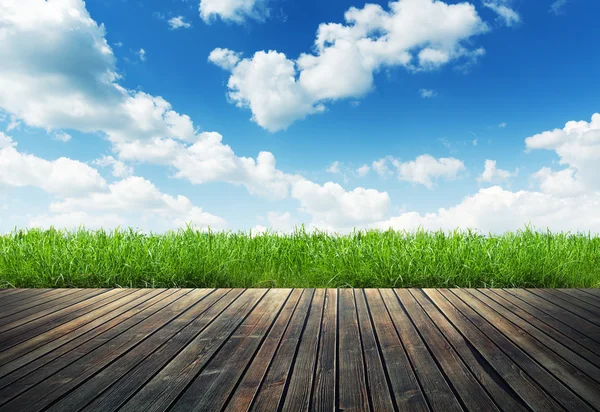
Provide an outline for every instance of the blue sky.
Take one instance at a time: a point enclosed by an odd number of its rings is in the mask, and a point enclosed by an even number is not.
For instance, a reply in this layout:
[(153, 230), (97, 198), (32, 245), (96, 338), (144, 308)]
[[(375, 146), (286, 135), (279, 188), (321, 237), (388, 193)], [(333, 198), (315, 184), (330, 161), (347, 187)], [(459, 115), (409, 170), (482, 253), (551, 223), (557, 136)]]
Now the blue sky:
[(299, 2), (291, 0), (179, 0), (157, 1), (111, 0), (0, 0), (0, 189), (0, 232), (17, 227), (102, 227), (129, 226), (160, 232), (190, 223), (200, 228), (289, 231), (297, 224), (343, 233), (353, 228), (440, 229), (467, 228), (496, 232), (523, 228), (527, 223), (542, 229), (600, 232), (600, 117), (598, 108), (600, 56), (594, 52), (600, 33), (596, 20), (600, 5), (589, 1), (474, 0), (469, 2), (423, 0)]

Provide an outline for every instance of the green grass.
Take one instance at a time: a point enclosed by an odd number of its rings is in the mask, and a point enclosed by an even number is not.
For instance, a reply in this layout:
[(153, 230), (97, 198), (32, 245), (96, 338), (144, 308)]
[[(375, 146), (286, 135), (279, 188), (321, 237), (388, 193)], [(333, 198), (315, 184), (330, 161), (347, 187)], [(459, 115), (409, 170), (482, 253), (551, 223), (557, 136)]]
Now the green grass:
[(0, 287), (600, 287), (600, 237), (583, 234), (541, 233), (527, 229), (498, 236), (486, 236), (472, 231), (436, 232), (358, 231), (349, 235), (337, 236), (300, 230), (290, 235), (269, 234), (253, 237), (243, 233), (204, 233), (187, 229), (163, 234), (143, 234), (132, 230), (111, 232), (99, 231), (16, 230), (9, 234), (0, 236)]

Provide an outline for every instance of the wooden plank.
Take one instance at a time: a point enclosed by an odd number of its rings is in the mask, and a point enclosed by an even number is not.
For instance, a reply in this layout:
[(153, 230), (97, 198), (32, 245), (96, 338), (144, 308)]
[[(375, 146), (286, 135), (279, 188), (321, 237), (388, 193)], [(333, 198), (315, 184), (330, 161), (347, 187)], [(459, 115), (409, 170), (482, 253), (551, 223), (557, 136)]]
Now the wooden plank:
[[(527, 392), (529, 384), (521, 382), (522, 377), (518, 375), (513, 379), (514, 371), (519, 369), (516, 365), (511, 365), (499, 356), (497, 364), (507, 369), (498, 371), (487, 361), (485, 355), (491, 355), (498, 350), (493, 343), (483, 336), (479, 330), (475, 328), (459, 313), (448, 303), (446, 309), (450, 312), (457, 312), (452, 318), (461, 327), (457, 330), (453, 325), (425, 294), (422, 290), (409, 289), (410, 293), (451, 346), (460, 356), (462, 360), (484, 388), (502, 409), (506, 410), (524, 412), (528, 410), (519, 395), (511, 388), (510, 383)], [(459, 330), (475, 342), (476, 346), (460, 334)], [(540, 390), (536, 385), (532, 383), (533, 389)]]
[(61, 310), (59, 315), (56, 311), (54, 316), (38, 318), (23, 325), (14, 328), (4, 333), (0, 334), (0, 350), (5, 350), (11, 347), (52, 329), (108, 303), (124, 295), (129, 294), (128, 290), (122, 289), (113, 289), (102, 293), (92, 294), (68, 307)]
[[(168, 305), (136, 325), (125, 334), (118, 335), (109, 341), (90, 352), (86, 347), (81, 347), (74, 350), (75, 355), (83, 351), (87, 352), (75, 361), (57, 371), (40, 383), (38, 373), (27, 376), (11, 385), (7, 386), (6, 390), (16, 389), (20, 394), (6, 404), (5, 408), (25, 410), (33, 412), (43, 409), (111, 363), (120, 356), (168, 323), (194, 304), (206, 293), (200, 290), (192, 290), (181, 296), (176, 296)], [(52, 363), (43, 368), (53, 366)], [(40, 394), (32, 397), (32, 393)]]
[(186, 388), (189, 383), (202, 371), (208, 362), (226, 340), (245, 319), (266, 293), (266, 289), (249, 289), (242, 294), (222, 314), (191, 342), (176, 356), (138, 392), (126, 403), (122, 406), (121, 411), (136, 411), (140, 410), (155, 411), (161, 411), (168, 408)]
[(580, 317), (534, 294), (521, 289), (505, 289), (505, 292), (517, 297), (518, 298), (544, 312), (554, 318), (569, 326), (577, 329), (577, 331), (585, 335), (600, 345), (600, 327), (583, 319)]
[[(117, 336), (123, 333), (159, 311), (170, 303), (189, 292), (189, 290), (177, 290), (169, 289), (152, 297), (148, 300), (127, 308), (128, 304), (123, 306), (127, 309), (123, 313), (52, 351), (34, 360), (22, 365), (9, 363), (0, 368), (0, 389), (0, 405), (11, 399), (30, 387), (43, 380)], [(17, 385), (8, 386), (14, 383)], [(28, 376), (28, 380), (23, 378)]]
[(58, 293), (61, 289), (15, 289), (15, 292), (5, 297), (0, 297), (0, 307), (5, 308), (10, 308), (12, 305), (25, 303), (35, 299), (36, 297), (52, 291), (55, 291), (52, 293)]
[[(469, 297), (470, 302), (484, 308), (479, 302), (486, 305), (486, 313), (489, 317), (484, 316), (489, 320), (492, 319), (493, 324), (499, 329), (504, 332), (504, 326), (507, 333), (520, 335), (515, 339), (520, 341), (522, 335), (522, 341), (533, 342), (532, 347), (551, 350), (550, 355), (556, 354), (562, 359), (567, 361), (567, 369), (560, 368), (561, 373), (568, 373), (569, 370), (587, 374), (586, 382), (590, 383), (594, 386), (598, 386), (597, 390), (600, 390), (600, 369), (557, 340), (559, 334), (547, 327), (542, 323), (538, 326), (544, 329), (539, 329), (532, 324), (536, 319), (530, 319), (527, 321), (479, 291), (472, 289), (468, 289), (455, 292), (459, 294), (468, 293), (480, 302), (473, 300)], [(496, 319), (501, 319), (501, 325), (495, 323)], [(521, 331), (526, 331), (530, 336), (528, 336)], [(543, 345), (538, 345), (536, 341)], [(596, 382), (593, 382), (595, 376)], [(573, 385), (569, 384), (572, 389)], [(489, 308), (494, 311), (487, 310)], [(535, 340), (531, 339), (531, 335)]]
[(354, 289), (355, 300), (358, 316), (358, 322), (361, 336), (363, 353), (366, 367), (366, 375), (368, 383), (372, 408), (376, 411), (391, 411), (395, 410), (391, 392), (391, 385), (382, 361), (382, 357), (374, 330), (370, 312), (366, 302), (364, 290)]
[(408, 317), (396, 295), (392, 289), (383, 289), (380, 292), (385, 304), (394, 323), (398, 334), (404, 346), (424, 393), (431, 408), (435, 410), (454, 411), (462, 411), (462, 407), (456, 397), (432, 356), (419, 335), (415, 327)]
[(552, 293), (547, 290), (541, 289), (527, 289), (527, 291), (540, 297), (565, 310), (578, 316), (582, 319), (597, 326), (600, 326), (600, 317), (591, 312), (576, 305)]
[[(600, 352), (600, 344), (595, 343), (590, 339), (546, 314), (532, 307), (527, 308), (527, 304), (523, 302), (511, 295), (501, 290), (490, 290), (484, 289), (479, 291), (495, 301), (513, 313), (545, 333), (549, 335), (587, 360), (598, 367), (600, 367), (600, 357), (597, 353)], [(597, 347), (597, 349), (590, 350), (581, 344), (582, 341), (586, 341), (591, 342), (592, 348)]]
[(5, 317), (12, 315), (35, 306), (38, 306), (47, 302), (58, 298), (61, 296), (75, 292), (75, 289), (50, 289), (33, 295), (28, 298), (25, 296), (24, 298), (16, 299), (10, 304), (1, 298), (0, 299), (1, 304), (0, 307), (0, 319), (3, 321)]
[(560, 403), (569, 410), (591, 410), (589, 406), (581, 399), (577, 396), (564, 384), (548, 371), (542, 367), (531, 358), (530, 354), (517, 345), (511, 340), (488, 322), (478, 311), (474, 309), (449, 290), (440, 290), (440, 293), (445, 297), (487, 336), (495, 342), (497, 346), (507, 353), (526, 372)]
[(295, 289), (292, 293), (292, 295), (279, 315), (273, 327), (250, 364), (233, 393), (231, 394), (231, 398), (225, 408), (225, 411), (229, 412), (248, 411), (255, 398), (257, 393), (270, 365), (273, 361), (276, 352), (278, 348), (282, 343), (282, 339), (287, 331), (293, 315), (300, 316), (299, 311), (303, 308), (298, 306), (301, 296), (305, 296), (303, 289)]
[(600, 302), (600, 299), (596, 300), (590, 299), (594, 303), (590, 303), (584, 300), (588, 294), (582, 293), (583, 297), (577, 296), (576, 292), (569, 292), (568, 290), (548, 289), (547, 288), (546, 292), (561, 299), (562, 300), (585, 310), (600, 318), (600, 308), (595, 305), (596, 303)]
[[(481, 301), (465, 290), (457, 289), (452, 292), (461, 299), (522, 349), (532, 358), (542, 365), (573, 391), (592, 405), (600, 405), (600, 385), (569, 362), (574, 362), (587, 373), (596, 374), (598, 369), (551, 338), (536, 329), (516, 316), (511, 314), (482, 294)], [(512, 322), (493, 309), (500, 311), (516, 323)], [(491, 305), (487, 306), (483, 301), (485, 300)], [(549, 345), (554, 350), (549, 350)]]
[(338, 373), (338, 409), (344, 411), (364, 411), (369, 410), (369, 399), (365, 374), (365, 367), (361, 345), (361, 340), (355, 303), (353, 289), (340, 289), (338, 295)]
[(582, 290), (578, 289), (556, 289), (563, 293), (568, 294), (593, 306), (598, 309), (600, 309), (600, 296), (597, 297), (589, 294)]
[[(481, 323), (474, 313), (469, 317), (461, 311), (447, 298), (442, 294), (440, 289), (424, 289), (425, 294), (439, 309), (472, 346), (494, 369), (531, 409), (543, 411), (563, 411), (564, 409), (528, 375), (524, 372), (525, 368), (534, 376), (538, 373), (539, 367), (526, 354), (506, 340), (506, 338), (494, 329), (485, 328), (482, 330), (476, 326)], [(457, 300), (456, 296), (450, 295), (450, 299)], [(457, 301), (457, 305), (462, 306), (462, 301)], [(525, 367), (521, 369), (520, 363), (524, 363)]]
[(311, 404), (311, 409), (318, 412), (333, 411), (336, 409), (336, 367), (337, 363), (336, 359), (337, 343), (337, 289), (327, 289), (324, 306), (321, 328), (321, 333), (316, 372)]
[(175, 411), (221, 411), (230, 393), (241, 376), (258, 348), (266, 336), (290, 295), (291, 289), (275, 289), (269, 291), (256, 307), (217, 353), (202, 372), (195, 379), (170, 410)]
[(323, 314), (325, 289), (317, 289), (314, 295), (307, 321), (298, 349), (287, 386), (287, 390), (284, 396), (283, 405), (283, 410), (306, 411), (312, 409), (310, 405), (319, 345), (322, 314)]
[(389, 311), (380, 290), (374, 289), (365, 289), (365, 293), (375, 331), (383, 358), (384, 363), (392, 388), (395, 405), (399, 410), (416, 411), (429, 409), (423, 392), (420, 386), (413, 367), (406, 352), (405, 345), (412, 345), (412, 342), (403, 342), (389, 313), (398, 309), (396, 306), (392, 305)]
[(427, 346), (444, 372), (448, 380), (468, 410), (481, 411), (499, 411), (493, 400), (488, 395), (449, 343), (430, 320), (409, 291), (405, 289), (395, 289), (396, 294), (402, 303), (405, 310)]
[(116, 297), (116, 299), (96, 309), (57, 327), (18, 344), (0, 353), (0, 365), (16, 359), (42, 346), (46, 346), (45, 353), (65, 342), (65, 338), (74, 339), (85, 331), (83, 326), (101, 316), (114, 311), (131, 301), (148, 294), (151, 291), (147, 289), (132, 290)]
[[(219, 289), (209, 294), (209, 290), (205, 290), (206, 295), (202, 296), (198, 302), (129, 351), (50, 407), (48, 411), (75, 411), (85, 407), (86, 410), (112, 411), (117, 409), (175, 355), (225, 309), (229, 306), (242, 291), (238, 290), (232, 293), (226, 289)], [(100, 394), (99, 398), (93, 399)]]
[(1, 289), (0, 290), (0, 299), (7, 297), (13, 294), (22, 292), (23, 291), (27, 289), (11, 288), (3, 288)]
[(76, 302), (84, 299), (85, 296), (96, 295), (102, 292), (92, 289), (86, 290), (84, 289), (76, 290), (63, 289), (65, 290), (59, 290), (56, 300), (42, 304), (38, 307), (36, 306), (16, 312), (11, 315), (7, 316), (0, 320), (0, 332), (7, 331), (15, 327), (47, 315), (69, 306), (72, 302)]
[(259, 411), (273, 409), (275, 405), (279, 405), (284, 391), (285, 385), (288, 379), (294, 356), (300, 341), (302, 332), (307, 319), (314, 293), (314, 289), (306, 289), (303, 294), (293, 315), (272, 361), (256, 395), (249, 409)]
[(59, 317), (69, 310), (73, 305), (99, 295), (110, 292), (112, 294), (116, 293), (115, 290), (101, 289), (91, 289), (89, 290), (82, 290), (81, 292), (62, 297), (58, 301), (51, 305), (44, 310), (34, 310), (23, 317), (16, 319), (12, 319), (0, 327), (0, 340), (8, 339), (5, 336), (13, 336), (20, 333), (21, 330), (28, 330), (33, 322), (38, 321), (36, 324), (45, 322), (50, 319)]
[(596, 287), (598, 288), (583, 288), (577, 289), (583, 292), (587, 293), (596, 297), (600, 297), (600, 288)]

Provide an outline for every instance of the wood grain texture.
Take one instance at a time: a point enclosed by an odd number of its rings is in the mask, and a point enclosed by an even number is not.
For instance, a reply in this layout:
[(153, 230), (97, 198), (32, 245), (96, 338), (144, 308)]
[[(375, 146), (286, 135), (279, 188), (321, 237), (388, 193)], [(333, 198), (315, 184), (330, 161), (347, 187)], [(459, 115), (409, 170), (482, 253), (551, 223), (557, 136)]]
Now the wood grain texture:
[(0, 295), (0, 411), (16, 411), (242, 411), (474, 411), (600, 411), (600, 293), (595, 289), (128, 289), (2, 289)]

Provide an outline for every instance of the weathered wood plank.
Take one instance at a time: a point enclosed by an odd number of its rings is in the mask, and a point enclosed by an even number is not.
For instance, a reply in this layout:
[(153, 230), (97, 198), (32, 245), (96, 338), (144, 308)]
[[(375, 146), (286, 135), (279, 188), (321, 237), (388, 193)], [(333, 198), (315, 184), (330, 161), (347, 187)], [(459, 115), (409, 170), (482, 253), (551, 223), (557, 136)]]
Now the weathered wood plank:
[[(167, 324), (74, 390), (51, 407), (48, 411), (78, 410), (83, 407), (87, 410), (113, 411), (120, 407), (122, 403), (157, 372), (181, 349), (189, 342), (225, 309), (242, 292), (232, 293), (225, 289), (216, 290), (213, 294), (207, 288), (204, 295), (199, 296), (196, 303), (172, 321)], [(88, 405), (98, 394), (102, 394), (99, 399), (95, 399), (92, 405)]]
[(137, 411), (141, 410), (154, 411), (162, 411), (171, 406), (188, 385), (202, 370), (224, 342), (245, 319), (266, 293), (267, 289), (250, 289), (245, 291), (212, 323), (195, 338), (163, 368), (138, 392), (126, 403), (121, 407), (120, 411)]
[[(588, 350), (584, 353), (594, 353), (599, 359), (600, 347), (600, 343), (588, 337), (571, 326), (564, 323), (533, 305), (522, 300), (505, 290), (499, 289), (490, 289), (489, 291), (500, 297), (504, 301), (508, 302), (513, 306), (523, 311), (527, 314), (527, 318), (535, 317), (558, 331), (569, 338), (575, 343), (574, 347), (580, 347)], [(600, 364), (595, 365), (600, 367)]]
[(412, 322), (411, 322), (392, 289), (384, 289), (380, 291), (383, 299), (405, 348), (423, 391), (431, 408), (436, 410), (453, 411), (461, 411), (462, 407), (456, 398), (453, 392), (424, 343)]
[(544, 312), (550, 316), (560, 321), (566, 325), (576, 328), (581, 333), (587, 336), (597, 343), (600, 343), (600, 327), (573, 313), (568, 311), (561, 307), (554, 304), (543, 298), (522, 289), (505, 289), (506, 292), (517, 297), (518, 298)]
[(600, 299), (596, 300), (590, 299), (593, 303), (588, 302), (584, 299), (587, 294), (583, 293), (583, 299), (581, 296), (577, 296), (577, 291), (571, 292), (563, 290), (555, 289), (549, 289), (544, 291), (566, 302), (570, 305), (574, 305), (591, 313), (596, 316), (594, 317), (600, 318), (600, 307), (596, 306), (600, 300)]
[(170, 411), (220, 411), (224, 405), (230, 393), (260, 344), (266, 336), (271, 326), (290, 295), (291, 290), (287, 289), (270, 290), (256, 307), (223, 346), (202, 372), (196, 378), (172, 407)]
[(327, 289), (325, 299), (321, 330), (320, 342), (311, 407), (312, 410), (322, 412), (335, 410), (336, 406), (336, 369), (337, 361), (336, 357), (337, 343), (337, 289)]
[(338, 381), (338, 409), (345, 411), (364, 411), (369, 410), (369, 399), (365, 374), (365, 366), (361, 344), (361, 339), (353, 289), (340, 289), (338, 296)]
[(593, 296), (583, 290), (577, 289), (564, 289), (562, 288), (557, 290), (563, 293), (570, 295), (595, 307), (600, 310), (600, 297)]
[[(24, 311), (33, 307), (38, 307), (39, 311), (40, 306), (63, 296), (77, 292), (73, 289), (66, 289), (68, 290), (60, 289), (50, 289), (46, 291), (35, 295), (28, 299), (17, 299), (12, 304), (8, 304), (4, 299), (0, 297), (0, 306), (2, 309), (0, 312), (0, 325), (10, 322), (5, 321), (5, 318), (12, 315), (14, 320), (20, 318), (16, 314)], [(22, 317), (26, 316), (30, 313), (22, 314)]]
[[(432, 300), (421, 290), (411, 289), (410, 292), (428, 316), (468, 366), (472, 373), (495, 401), (497, 405), (501, 405), (504, 410), (523, 412), (527, 410), (525, 403), (511, 385), (515, 386), (521, 391), (527, 394), (533, 392), (533, 397), (539, 389), (536, 385), (525, 380), (515, 372), (519, 368), (509, 362), (503, 362), (509, 359), (503, 354), (496, 356), (497, 347), (490, 341), (452, 306), (442, 298), (438, 301), (440, 308), (436, 307)], [(441, 308), (449, 314), (447, 319)], [(500, 366), (499, 371), (494, 370), (494, 366)], [(542, 397), (548, 396), (541, 392)]]
[[(485, 334), (491, 339), (504, 351), (509, 354), (510, 358), (517, 361), (520, 367), (531, 376), (553, 397), (566, 408), (571, 409), (591, 410), (589, 406), (580, 398), (576, 395), (564, 384), (553, 375), (533, 360), (531, 354), (514, 343), (511, 339), (519, 337), (517, 331), (517, 335), (508, 337), (494, 327), (499, 325), (489, 323), (483, 315), (479, 313), (455, 294), (456, 290), (440, 290), (440, 293), (445, 297)], [(501, 318), (497, 320), (501, 323)]]
[(289, 377), (294, 357), (297, 350), (308, 315), (314, 294), (314, 290), (305, 290), (301, 298), (297, 309), (294, 313), (279, 347), (263, 380), (252, 404), (250, 410), (260, 411), (273, 409), (278, 406), (281, 402), (286, 383)]
[[(5, 388), (8, 391), (13, 390), (20, 394), (4, 406), (9, 409), (27, 410), (32, 412), (43, 409), (72, 389), (93, 375), (176, 317), (195, 303), (205, 293), (201, 291), (185, 291), (183, 295), (172, 295), (173, 299), (169, 304), (131, 328), (128, 333), (117, 335), (102, 345), (89, 352), (89, 347), (83, 345), (71, 352), (73, 357), (86, 352), (75, 361), (60, 369), (40, 383), (38, 373), (29, 375)], [(50, 368), (54, 366), (52, 362), (42, 368)], [(58, 363), (62, 363), (63, 359), (57, 358)], [(32, 392), (38, 396), (31, 396)]]
[(232, 394), (228, 403), (225, 409), (226, 412), (248, 411), (255, 398), (255, 397), (279, 346), (281, 345), (283, 337), (287, 330), (293, 315), (298, 310), (302, 310), (302, 307), (298, 308), (299, 301), (304, 292), (302, 289), (295, 289), (292, 294), (260, 348)]
[[(394, 321), (399, 320), (396, 313), (394, 319), (390, 316), (391, 312), (396, 312), (400, 308), (391, 302), (387, 306), (381, 293), (386, 290), (366, 289), (365, 293), (368, 306), (371, 312), (373, 324), (383, 358), (383, 362), (388, 374), (393, 391), (395, 405), (399, 410), (414, 411), (429, 410), (428, 405), (408, 355), (406, 346), (413, 345), (413, 342), (401, 340), (407, 337), (399, 335)], [(389, 295), (384, 296), (389, 300)], [(397, 300), (394, 294), (393, 298)]]
[(491, 398), (489, 397), (449, 343), (440, 332), (433, 324), (421, 308), (409, 291), (405, 289), (394, 289), (395, 292), (402, 303), (408, 315), (411, 319), (415, 327), (420, 333), (425, 343), (441, 367), (460, 398), (467, 409), (477, 411), (499, 411)]
[(83, 326), (99, 317), (108, 314), (113, 313), (128, 302), (133, 301), (148, 294), (151, 290), (146, 289), (142, 290), (132, 290), (130, 293), (117, 296), (116, 299), (96, 309), (57, 327), (18, 344), (0, 353), (0, 365), (16, 359), (42, 346), (46, 346), (45, 351), (47, 352), (65, 342), (65, 338), (69, 338), (74, 339), (86, 330)]
[(562, 309), (579, 316), (579, 319), (575, 321), (580, 322), (584, 320), (593, 324), (598, 327), (600, 327), (600, 317), (594, 313), (556, 295), (544, 289), (527, 289), (528, 293), (534, 294), (548, 301)]
[[(504, 307), (508, 310), (566, 346), (596, 366), (600, 368), (600, 345), (573, 329), (540, 311), (530, 306), (504, 291), (478, 290), (482, 293)], [(591, 350), (581, 344), (582, 341), (589, 342), (592, 348), (598, 348)]]
[(371, 401), (372, 406), (375, 411), (394, 411), (393, 396), (390, 391), (389, 377), (386, 374), (374, 329), (369, 309), (367, 305), (364, 290), (357, 289), (355, 291), (355, 299), (358, 315), (358, 319), (362, 341), (363, 354), (365, 359), (366, 373)]
[[(89, 352), (113, 337), (124, 332), (129, 328), (159, 310), (169, 302), (167, 298), (187, 293), (180, 290), (169, 289), (156, 291), (159, 293), (150, 293), (149, 300), (135, 301), (122, 307), (123, 311), (115, 311), (115, 316), (110, 318), (106, 321), (92, 327), (89, 331), (38, 357), (38, 349), (0, 367), (0, 388), (3, 388), (29, 374), (35, 371), (35, 376), (42, 380), (69, 363), (86, 353), (85, 347)], [(58, 359), (53, 367), (41, 368), (45, 365)], [(0, 393), (0, 402), (4, 397), (4, 389)], [(72, 350), (79, 347), (77, 352)]]

